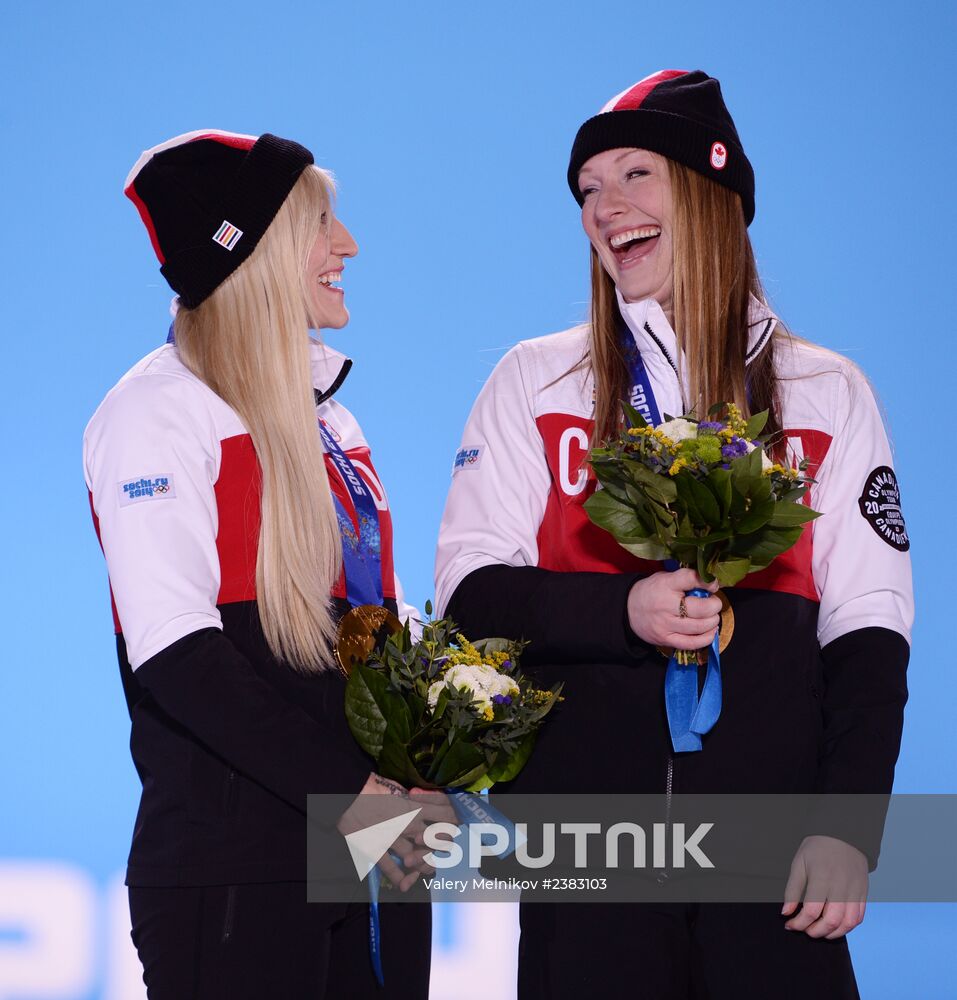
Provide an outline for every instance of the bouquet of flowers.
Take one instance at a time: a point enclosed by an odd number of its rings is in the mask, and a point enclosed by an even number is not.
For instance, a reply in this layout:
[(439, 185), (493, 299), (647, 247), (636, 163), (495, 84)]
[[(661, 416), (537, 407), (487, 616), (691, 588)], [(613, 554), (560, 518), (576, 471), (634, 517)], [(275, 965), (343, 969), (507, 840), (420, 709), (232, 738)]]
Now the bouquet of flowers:
[[(538, 689), (521, 671), (519, 661), (524, 644), (499, 638), (468, 641), (449, 618), (425, 622), (421, 639), (413, 641), (408, 623), (349, 673), (345, 695), (346, 716), (352, 733), (364, 750), (376, 760), (377, 772), (409, 787), (433, 788), (453, 787), (475, 792), (515, 777), (529, 758), (540, 725), (559, 698), (561, 684), (548, 691)], [(426, 603), (426, 613), (431, 615), (431, 605)]]
[(625, 405), (625, 426), (619, 435), (591, 452), (590, 461), (602, 488), (584, 503), (590, 520), (606, 530), (630, 553), (649, 560), (671, 559), (696, 570), (702, 579), (731, 587), (747, 574), (764, 568), (798, 541), (803, 525), (819, 515), (801, 500), (812, 480), (805, 475), (806, 460), (797, 468), (786, 467), (769, 458), (766, 441), (759, 436), (767, 421), (767, 410), (745, 421), (736, 405), (723, 403), (711, 408), (708, 420), (699, 421), (689, 416), (669, 419), (653, 428), (632, 407)]

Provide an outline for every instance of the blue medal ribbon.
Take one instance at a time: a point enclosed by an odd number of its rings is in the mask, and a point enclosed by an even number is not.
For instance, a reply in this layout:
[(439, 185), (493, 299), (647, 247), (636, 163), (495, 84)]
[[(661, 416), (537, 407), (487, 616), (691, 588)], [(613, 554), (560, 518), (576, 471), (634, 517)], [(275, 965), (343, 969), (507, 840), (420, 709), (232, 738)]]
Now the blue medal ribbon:
[[(698, 751), (702, 749), (701, 736), (710, 730), (720, 715), (722, 700), (719, 647), (719, 635), (716, 634), (708, 650), (708, 659), (705, 681), (699, 697), (698, 686), (698, 663), (680, 664), (674, 654), (670, 659), (665, 674), (665, 693), (666, 711), (673, 748), (677, 752)], [(686, 596), (703, 597), (711, 596), (707, 590), (696, 588), (688, 592)]]
[[(381, 606), (383, 602), (381, 563), (381, 538), (377, 509), (369, 488), (332, 435), (325, 423), (319, 419), (319, 431), (326, 451), (334, 461), (350, 494), (355, 510), (358, 523), (358, 530), (339, 498), (333, 492), (333, 497), (342, 540), (342, 550), (348, 601), (353, 607), (368, 604)], [(369, 902), (369, 950), (374, 974), (379, 985), (384, 987), (384, 975), (382, 965), (379, 902), (382, 874), (376, 865), (368, 874)], [(401, 860), (390, 852), (390, 857), (401, 866)]]
[[(478, 794), (466, 792), (462, 789), (445, 788), (446, 793), (461, 825), (466, 826), (473, 822), (484, 822), (498, 824), (508, 831), (509, 847), (500, 853), (499, 857), (506, 857), (514, 850), (515, 838), (514, 824), (498, 810), (488, 803), (487, 790)], [(380, 986), (384, 986), (381, 952), (381, 933), (379, 903), (382, 879), (382, 873), (377, 865), (370, 870), (368, 877), (370, 901), (370, 926), (369, 930), (370, 954), (374, 973)], [(401, 868), (401, 858), (390, 851), (389, 856)]]
[(319, 430), (325, 448), (339, 470), (353, 502), (358, 523), (358, 529), (339, 498), (332, 493), (342, 540), (342, 550), (348, 601), (353, 607), (368, 604), (382, 606), (383, 592), (381, 565), (381, 538), (377, 508), (369, 488), (359, 475), (353, 464), (335, 440), (324, 421), (319, 420)]
[(621, 346), (631, 380), (628, 403), (653, 427), (659, 425), (662, 421), (650, 379), (647, 373), (640, 351), (634, 338), (627, 326), (623, 322), (619, 329)]
[[(722, 699), (719, 646), (719, 637), (716, 633), (709, 649), (705, 681), (699, 697), (697, 661), (686, 665), (678, 662), (674, 654), (670, 659), (666, 670), (664, 686), (666, 713), (674, 752), (692, 752), (702, 750), (701, 737), (712, 728), (720, 714)], [(652, 385), (635, 339), (623, 322), (619, 328), (621, 348), (628, 368), (631, 384), (628, 401), (653, 427), (662, 423)], [(687, 592), (685, 596), (704, 597), (711, 596), (706, 590), (697, 588)], [(679, 567), (674, 560), (665, 560), (665, 568), (672, 571)]]

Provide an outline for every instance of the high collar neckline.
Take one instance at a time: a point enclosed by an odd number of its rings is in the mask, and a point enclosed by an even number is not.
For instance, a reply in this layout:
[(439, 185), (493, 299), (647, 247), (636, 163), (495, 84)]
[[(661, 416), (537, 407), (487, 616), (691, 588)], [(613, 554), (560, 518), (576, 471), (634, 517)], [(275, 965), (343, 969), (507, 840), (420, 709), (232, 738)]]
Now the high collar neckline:
[[(676, 334), (658, 302), (651, 297), (635, 303), (626, 302), (616, 287), (616, 293), (619, 309), (640, 350), (663, 353), (666, 359), (674, 366), (680, 352)], [(768, 343), (777, 318), (768, 305), (750, 295), (748, 344), (745, 361), (747, 366), (761, 353)]]
[(353, 365), (352, 360), (345, 355), (313, 337), (310, 337), (310, 353), (312, 376), (317, 406), (330, 399), (341, 387)]

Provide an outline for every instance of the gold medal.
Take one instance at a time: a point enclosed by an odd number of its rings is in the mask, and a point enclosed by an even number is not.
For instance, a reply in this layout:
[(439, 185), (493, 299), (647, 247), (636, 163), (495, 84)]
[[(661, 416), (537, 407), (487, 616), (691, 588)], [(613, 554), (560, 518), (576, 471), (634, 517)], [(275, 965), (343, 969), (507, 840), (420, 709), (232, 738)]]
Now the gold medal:
[[(718, 590), (715, 594), (721, 601), (719, 636), (719, 653), (723, 653), (729, 644), (733, 636), (735, 624), (733, 610), (727, 597), (723, 590)], [(709, 646), (697, 651), (699, 663), (707, 663), (707, 655)], [(660, 653), (670, 659), (674, 652), (672, 648), (661, 646), (656, 647)]]
[(397, 617), (384, 607), (373, 605), (363, 605), (351, 609), (340, 621), (335, 646), (335, 654), (340, 669), (347, 678), (357, 663), (364, 663), (375, 648), (380, 634), (386, 628), (390, 634), (401, 631), (403, 627)]

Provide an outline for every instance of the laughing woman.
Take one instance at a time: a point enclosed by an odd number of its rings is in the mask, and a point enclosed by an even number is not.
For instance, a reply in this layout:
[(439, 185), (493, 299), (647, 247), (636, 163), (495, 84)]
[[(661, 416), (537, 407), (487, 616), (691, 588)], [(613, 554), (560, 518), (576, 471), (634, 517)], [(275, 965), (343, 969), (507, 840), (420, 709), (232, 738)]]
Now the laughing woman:
[[(285, 139), (208, 131), (182, 135), (144, 153), (129, 176), (125, 192), (136, 205), (178, 302), (173, 340), (135, 365), (108, 394), (86, 429), (83, 455), (93, 514), (110, 573), (121, 675), (132, 722), (131, 749), (143, 790), (127, 868), (133, 934), (151, 1000), (396, 996), (425, 1000), (429, 991), (430, 920), (428, 904), (390, 903), (381, 907), (385, 991), (378, 988), (370, 959), (368, 906), (306, 903), (306, 802), (308, 793), (407, 795), (403, 788), (376, 775), (344, 724), (343, 681), (331, 653), (339, 619), (354, 605), (376, 604), (408, 617), (393, 570), (391, 513), (356, 419), (334, 398), (352, 363), (308, 335), (309, 329), (341, 328), (349, 321), (341, 289), (334, 286), (357, 244), (333, 213), (331, 181), (304, 147)], [(394, 844), (407, 869), (382, 861), (396, 886), (407, 890), (425, 866), (410, 839)], [(416, 794), (424, 817), (454, 818), (434, 796)]]
[[(441, 529), (437, 561), (437, 603), (468, 632), (529, 639), (526, 656), (547, 682), (564, 681), (564, 698), (513, 789), (532, 792), (737, 793), (890, 792), (900, 742), (912, 609), (909, 555), (888, 443), (869, 383), (850, 361), (787, 334), (765, 302), (747, 230), (754, 215), (754, 176), (716, 81), (700, 72), (664, 71), (627, 89), (581, 126), (573, 146), (567, 175), (591, 249), (591, 323), (515, 346), (496, 367), (474, 406), (461, 443), (477, 460), (456, 468)], [(766, 410), (779, 450), (810, 463), (812, 507), (823, 513), (788, 552), (729, 592), (737, 627), (722, 660), (725, 707), (698, 752), (673, 753), (662, 694), (666, 662), (655, 646), (694, 650), (709, 644), (719, 624), (719, 598), (683, 596), (701, 582), (691, 569), (673, 572), (632, 557), (588, 519), (582, 505), (596, 487), (585, 460), (589, 446), (617, 432), (628, 399), (650, 415), (706, 413), (714, 402), (734, 402), (745, 414)], [(612, 906), (522, 905), (519, 992), (522, 998), (649, 996), (657, 1000), (778, 996), (857, 997), (845, 934), (863, 919), (863, 902), (798, 903), (800, 893), (787, 904)], [(873, 859), (820, 828), (803, 842), (794, 863), (797, 877), (820, 875), (820, 852), (835, 851), (860, 885)], [(860, 497), (877, 486), (882, 494), (879, 513)]]

